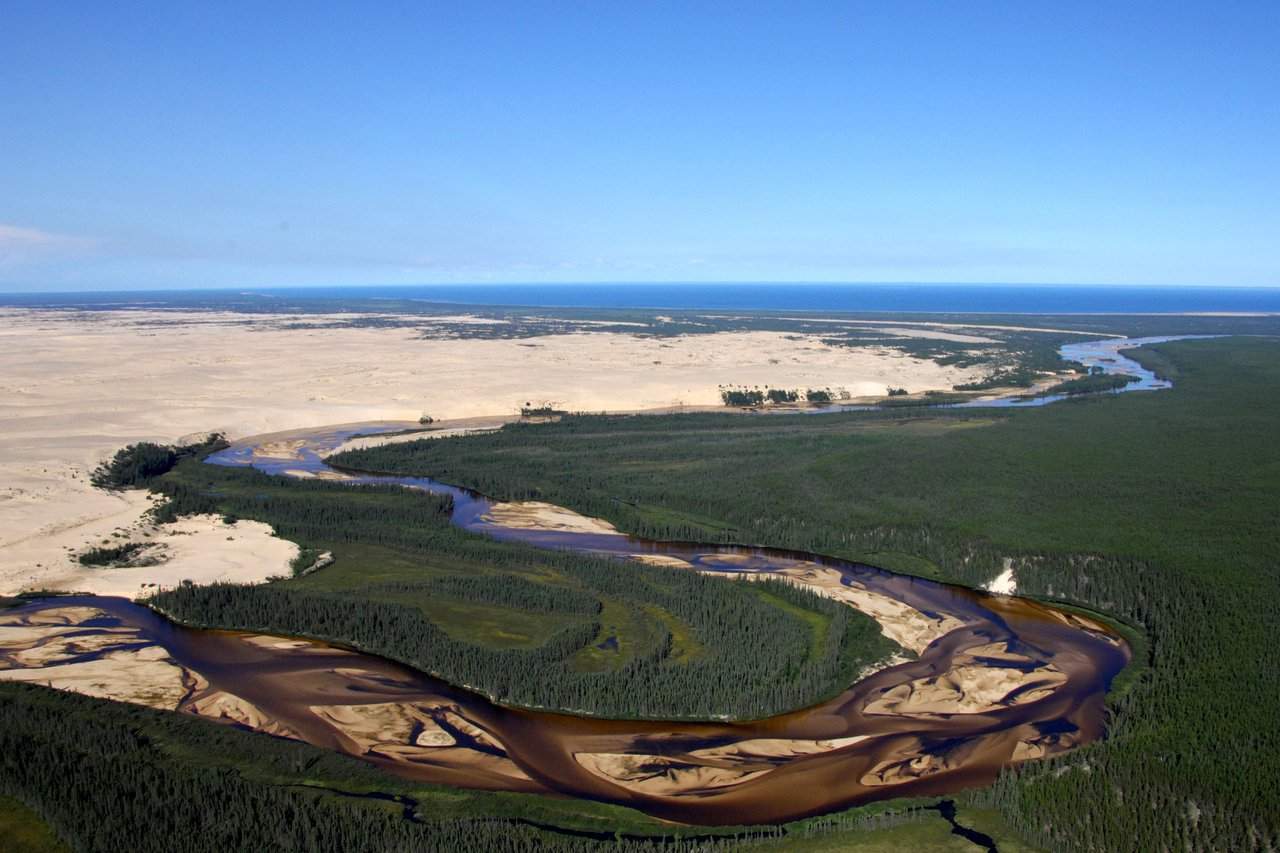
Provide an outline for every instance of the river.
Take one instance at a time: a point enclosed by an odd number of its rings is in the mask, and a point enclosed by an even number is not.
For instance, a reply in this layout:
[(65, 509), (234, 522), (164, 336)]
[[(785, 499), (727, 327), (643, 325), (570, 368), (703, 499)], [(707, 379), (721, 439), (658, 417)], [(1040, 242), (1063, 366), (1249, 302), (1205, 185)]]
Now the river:
[[(547, 505), (501, 504), (469, 491), (419, 478), (378, 476), (331, 470), (323, 456), (355, 435), (404, 428), (401, 423), (308, 430), (241, 441), (207, 460), (213, 464), (250, 465), (274, 475), (339, 477), (353, 483), (393, 483), (454, 497), (453, 523), (495, 538), (743, 578), (780, 575), (867, 612), (915, 658), (880, 669), (818, 706), (758, 722), (642, 722), (603, 720), (536, 710), (509, 708), (382, 658), (316, 641), (180, 627), (145, 607), (119, 599), (85, 596), (45, 599), (0, 612), (0, 667), (53, 683), (60, 669), (90, 663), (104, 670), (164, 666), (171, 685), (156, 699), (122, 696), (300, 740), (356, 756), (409, 779), (476, 788), (562, 795), (627, 805), (665, 819), (694, 824), (776, 823), (889, 797), (934, 796), (990, 782), (1009, 763), (1056, 754), (1103, 736), (1106, 720), (1104, 693), (1130, 656), (1125, 642), (1101, 622), (1037, 602), (928, 581), (819, 555), (769, 549), (650, 541), (619, 533), (607, 525)], [(1155, 339), (1094, 342), (1064, 347), (1063, 356), (1140, 378), (1123, 390), (1156, 390), (1169, 385), (1117, 352)], [(88, 692), (112, 696), (109, 673), (90, 683)], [(985, 405), (1026, 404), (1005, 398)]]

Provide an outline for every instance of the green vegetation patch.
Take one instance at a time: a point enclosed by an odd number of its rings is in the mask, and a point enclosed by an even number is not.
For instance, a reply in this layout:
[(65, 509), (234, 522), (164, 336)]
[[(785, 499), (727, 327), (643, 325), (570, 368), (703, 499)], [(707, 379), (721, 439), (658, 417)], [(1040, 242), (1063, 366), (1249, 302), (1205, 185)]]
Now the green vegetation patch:
[(1043, 395), (1063, 394), (1074, 395), (1096, 393), (1121, 389), (1134, 382), (1140, 381), (1136, 376), (1100, 373), (1070, 379), (1055, 385), (1046, 390)]
[(70, 853), (71, 848), (56, 835), (45, 820), (14, 797), (0, 795), (0, 851), (7, 853)]
[[(669, 664), (678, 665), (683, 664), (707, 654), (707, 649), (697, 642), (693, 629), (688, 623), (666, 610), (656, 605), (644, 605), (644, 611), (664, 626), (670, 636)], [(802, 611), (809, 616), (809, 611)]]
[[(683, 524), (657, 525), (633, 507), (654, 504), (720, 521), (724, 540), (787, 547), (856, 559), (895, 554), (884, 563), (976, 586), (993, 579), (1011, 557), (1020, 593), (1076, 603), (1140, 627), (1150, 641), (1134, 648), (1147, 673), (1123, 675), (1110, 700), (1113, 721), (1106, 741), (1057, 759), (1025, 763), (992, 790), (990, 801), (1013, 829), (1045, 847), (1108, 849), (1136, 838), (1158, 839), (1170, 848), (1246, 850), (1280, 846), (1280, 784), (1240, 767), (1280, 767), (1280, 737), (1273, 720), (1280, 683), (1280, 658), (1273, 654), (1275, 625), (1280, 621), (1280, 442), (1280, 341), (1258, 338), (1177, 341), (1139, 350), (1136, 357), (1177, 381), (1173, 390), (1082, 397), (1044, 407), (1004, 411), (920, 410), (751, 418), (730, 416), (578, 417), (426, 446), (422, 443), (344, 454), (343, 464), (428, 475), (516, 500), (530, 495), (610, 520), (629, 533), (682, 539)], [(1152, 319), (1134, 333), (1191, 331), (1198, 322)], [(685, 467), (681, 477), (647, 465), (653, 460)]]
[[(845, 688), (861, 668), (881, 658), (892, 648), (871, 619), (827, 599), (785, 586), (734, 584), (694, 572), (602, 560), (497, 541), (460, 530), (449, 523), (450, 499), (395, 486), (357, 487), (341, 483), (271, 477), (249, 469), (203, 465), (187, 459), (151, 484), (168, 497), (162, 513), (215, 512), (263, 521), (312, 552), (331, 552), (335, 562), (303, 577), (260, 586), (181, 587), (155, 596), (153, 605), (188, 624), (306, 636), (339, 642), (389, 657), (455, 683), (466, 683), (508, 704), (556, 709), (571, 708), (613, 717), (758, 718), (812, 704)], [(814, 654), (813, 619), (830, 625), (819, 654)]]

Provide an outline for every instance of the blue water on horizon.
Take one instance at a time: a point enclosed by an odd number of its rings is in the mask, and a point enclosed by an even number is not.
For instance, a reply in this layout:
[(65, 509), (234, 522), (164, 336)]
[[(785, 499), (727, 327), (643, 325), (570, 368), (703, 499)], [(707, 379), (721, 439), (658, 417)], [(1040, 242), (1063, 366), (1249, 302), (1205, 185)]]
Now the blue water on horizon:
[(694, 310), (1056, 314), (1136, 314), (1205, 312), (1280, 313), (1280, 287), (960, 284), (658, 284), (490, 284), (391, 286), (361, 286), (26, 294), (0, 294), (0, 306), (120, 308), (131, 307), (180, 308), (217, 308), (235, 310), (281, 310), (289, 306), (320, 311), (329, 302), (376, 311), (378, 302), (447, 303), (459, 305)]

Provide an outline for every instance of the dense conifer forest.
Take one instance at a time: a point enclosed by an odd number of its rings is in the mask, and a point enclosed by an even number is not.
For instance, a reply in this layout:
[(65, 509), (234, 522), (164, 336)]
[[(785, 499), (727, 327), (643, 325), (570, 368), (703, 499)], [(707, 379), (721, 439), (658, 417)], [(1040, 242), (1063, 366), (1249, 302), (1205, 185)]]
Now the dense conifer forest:
[[(247, 469), (212, 466), (189, 459), (148, 483), (170, 499), (156, 512), (165, 518), (193, 512), (217, 512), (271, 523), (279, 535), (336, 555), (335, 565), (301, 579), (259, 586), (180, 586), (155, 596), (153, 605), (187, 624), (289, 634), (336, 641), (391, 658), (457, 684), (467, 684), (504, 703), (617, 717), (760, 718), (811, 704), (848, 686), (858, 671), (896, 650), (873, 620), (833, 601), (783, 583), (739, 584), (690, 572), (547, 551), (465, 532), (448, 523), (451, 499), (393, 486), (363, 486), (275, 477)], [(478, 615), (494, 614), (502, 622), (517, 625), (535, 620), (526, 643), (512, 644), (510, 630), (498, 635)]]
[(1122, 618), (1143, 630), (1139, 661), (1109, 697), (1114, 719), (1108, 740), (1051, 762), (1028, 762), (984, 795), (1032, 840), (1059, 850), (1171, 849), (1264, 850), (1280, 847), (1280, 736), (1275, 727), (1280, 661), (1272, 650), (1280, 609), (1280, 450), (1274, 428), (1280, 421), (1280, 345), (1273, 340), (1239, 338), (1168, 343), (1137, 352), (1139, 358), (1176, 383), (1169, 391), (1083, 398), (1032, 410), (931, 410), (762, 418), (713, 415), (669, 417), (565, 417), (558, 423), (516, 426), (446, 444), (423, 442), (351, 452), (335, 461), (349, 467), (426, 475), (509, 499), (537, 499), (565, 505), (649, 537), (769, 544), (838, 555), (908, 572), (977, 584), (992, 579), (1010, 558), (1020, 593), (1079, 604)]
[[(1012, 562), (1020, 593), (1080, 605), (1121, 620), (1138, 653), (1109, 696), (1112, 722), (1107, 740), (1050, 761), (1032, 761), (958, 800), (1008, 850), (1021, 849), (1006, 829), (1051, 850), (1268, 850), (1280, 847), (1280, 739), (1274, 727), (1280, 660), (1271, 652), (1280, 609), (1280, 450), (1272, 439), (1280, 414), (1280, 344), (1266, 340), (1183, 341), (1142, 350), (1139, 358), (1176, 382), (1173, 391), (1089, 397), (1025, 411), (910, 410), (761, 418), (726, 415), (563, 418), (445, 442), (415, 442), (346, 454), (345, 466), (427, 475), (505, 498), (550, 500), (650, 537), (792, 547), (860, 560), (905, 572), (978, 585)], [(873, 647), (875, 628), (784, 588), (730, 583), (632, 567), (490, 541), (447, 525), (448, 501), (401, 490), (282, 480), (137, 448), (138, 467), (122, 459), (117, 485), (148, 485), (169, 496), (159, 516), (208, 511), (265, 520), (315, 554), (327, 550), (337, 559), (318, 572), (256, 588), (177, 589), (161, 603), (195, 621), (347, 639), (401, 659), (419, 654), (478, 669), (504, 690), (511, 660), (571, 673), (554, 702), (572, 703), (589, 684), (607, 685), (660, 674), (679, 695), (681, 668), (739, 666), (719, 645), (762, 618), (783, 626), (798, 654), (787, 691), (755, 690), (758, 707), (821, 691)], [(76, 849), (392, 849), (837, 849), (876, 837), (910, 850), (941, 823), (919, 804), (891, 803), (757, 831), (678, 831), (624, 809), (588, 803), (413, 786), (344, 756), (199, 720), (17, 684), (0, 684), (0, 792), (33, 810)], [(598, 647), (612, 635), (618, 650)]]

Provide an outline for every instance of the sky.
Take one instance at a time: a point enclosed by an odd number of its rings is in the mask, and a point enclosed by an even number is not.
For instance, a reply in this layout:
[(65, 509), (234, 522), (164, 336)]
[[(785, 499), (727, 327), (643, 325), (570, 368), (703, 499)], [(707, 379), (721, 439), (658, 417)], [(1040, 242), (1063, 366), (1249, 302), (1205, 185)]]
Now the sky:
[(1266, 2), (691, 2), (248, 3), (0, 1), (0, 291), (438, 283), (632, 281), (1034, 282), (1280, 286), (1280, 3)]

